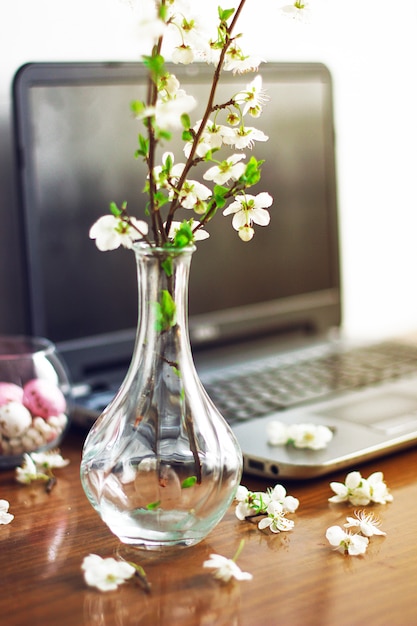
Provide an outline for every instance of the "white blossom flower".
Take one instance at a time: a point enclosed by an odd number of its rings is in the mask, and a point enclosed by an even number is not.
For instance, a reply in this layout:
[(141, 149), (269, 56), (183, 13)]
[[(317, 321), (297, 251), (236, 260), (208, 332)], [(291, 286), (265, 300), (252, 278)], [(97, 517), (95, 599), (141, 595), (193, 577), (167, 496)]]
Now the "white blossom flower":
[(17, 482), (24, 484), (29, 484), (35, 480), (48, 480), (50, 476), (48, 476), (42, 472), (40, 472), (32, 458), (29, 454), (25, 453), (23, 456), (23, 462), (21, 467), (16, 467), (16, 478)]
[(91, 227), (89, 233), (90, 238), (95, 239), (97, 248), (102, 251), (113, 250), (117, 248), (121, 245), (127, 248), (132, 248), (134, 241), (139, 239), (148, 234), (148, 226), (146, 222), (131, 217), (131, 224), (120, 218), (113, 215), (106, 215), (99, 218)]
[(8, 501), (1, 498), (0, 503), (0, 525), (6, 525), (10, 523), (14, 518), (14, 515), (8, 512), (10, 506)]
[(202, 16), (198, 11), (193, 10), (193, 5), (183, 1), (175, 0), (168, 8), (167, 22), (174, 32), (179, 35), (184, 45), (188, 45), (192, 49), (195, 56), (204, 57), (209, 48), (209, 44), (211, 33), (207, 26), (207, 15)]
[(180, 64), (185, 64), (183, 65), (191, 64), (194, 60), (194, 53), (192, 48), (187, 45), (183, 44), (173, 49), (172, 58), (173, 63)]
[(68, 459), (64, 459), (58, 450), (54, 449), (46, 452), (32, 452), (30, 455), (35, 464), (38, 468), (51, 469), (64, 467), (68, 465), (70, 461)]
[(136, 2), (132, 8), (134, 9), (134, 13), (136, 14), (137, 24), (135, 31), (135, 38), (143, 44), (150, 47), (154, 45), (159, 37), (163, 36), (166, 29), (166, 25), (164, 21), (160, 19), (157, 12), (155, 3), (141, 2)]
[(288, 531), (294, 527), (294, 521), (286, 518), (286, 513), (281, 503), (276, 500), (272, 500), (268, 505), (267, 510), (267, 516), (260, 520), (258, 524), (259, 529), (270, 528), (271, 532), (276, 533)]
[(233, 45), (228, 48), (226, 54), (223, 69), (226, 71), (231, 71), (234, 73), (244, 73), (258, 70), (259, 66), (264, 60), (258, 56), (245, 55), (239, 46)]
[(368, 538), (358, 534), (352, 534), (343, 530), (340, 526), (332, 526), (326, 530), (326, 537), (330, 544), (337, 550), (345, 554), (346, 553), (352, 556), (360, 555), (365, 553), (369, 542)]
[(286, 489), (282, 485), (278, 484), (271, 490), (268, 490), (268, 494), (271, 498), (271, 502), (278, 502), (282, 507), (284, 512), (288, 512), (292, 513), (296, 511), (299, 505), (299, 500), (293, 496), (287, 495)]
[(299, 424), (287, 424), (274, 420), (267, 423), (266, 428), (267, 440), (270, 445), (285, 445), (290, 444), (298, 448), (307, 448), (315, 450), (324, 449), (333, 437), (332, 431), (326, 426), (311, 423)]
[(393, 497), (384, 481), (384, 477), (382, 472), (375, 472), (368, 477), (367, 481), (370, 488), (371, 501), (375, 503), (381, 504), (385, 504), (393, 501)]
[(390, 493), (383, 479), (383, 474), (380, 472), (375, 472), (367, 479), (363, 478), (359, 471), (353, 471), (346, 476), (345, 483), (331, 482), (329, 487), (334, 491), (335, 495), (328, 499), (331, 502), (337, 503), (344, 502), (349, 502), (355, 506), (365, 506), (372, 502), (383, 504), (393, 501), (393, 497)]
[[(199, 139), (196, 149), (196, 155), (203, 158), (209, 152), (219, 150), (225, 141), (225, 138), (229, 138), (231, 141), (234, 136), (234, 130), (224, 125), (219, 124), (215, 124), (209, 119)], [(185, 144), (184, 149), (184, 153), (187, 158), (189, 157), (193, 143), (190, 141)], [(202, 119), (194, 125), (193, 129), (196, 134), (199, 130)]]
[(245, 486), (240, 485), (237, 490), (235, 498), (238, 502), (235, 512), (237, 518), (242, 521), (252, 516), (266, 513), (267, 507), (271, 499), (269, 494), (262, 492), (255, 492), (249, 491)]
[(238, 505), (236, 506), (235, 513), (237, 518), (242, 521), (252, 514), (252, 510), (249, 504), (248, 500), (249, 490), (245, 486), (239, 485), (236, 493), (235, 498), (238, 502)]
[(103, 558), (95, 554), (91, 554), (85, 557), (81, 566), (84, 573), (84, 578), (87, 585), (95, 587), (102, 591), (106, 591), (115, 590), (121, 584), (132, 577), (135, 573), (135, 568), (127, 562), (117, 560), (113, 558)]
[(244, 127), (240, 126), (239, 128), (230, 129), (230, 133), (224, 136), (223, 141), (226, 145), (231, 145), (238, 149), (252, 148), (255, 141), (265, 142), (270, 138), (262, 131), (252, 127)]
[(253, 230), (252, 223), (264, 226), (268, 225), (270, 221), (270, 217), (269, 212), (264, 209), (272, 205), (273, 200), (269, 193), (265, 192), (261, 192), (255, 196), (248, 194), (237, 195), (234, 201), (223, 211), (223, 215), (233, 214), (232, 225), (242, 239), (246, 242), (245, 236)]
[(244, 104), (242, 112), (244, 116), (248, 113), (253, 117), (260, 117), (264, 105), (269, 99), (265, 93), (262, 86), (262, 77), (258, 74), (253, 81), (247, 85), (246, 89), (237, 94), (234, 99), (238, 104)]
[(226, 184), (230, 180), (237, 180), (242, 176), (245, 171), (246, 167), (245, 163), (239, 162), (246, 157), (241, 153), (239, 154), (234, 154), (217, 165), (210, 167), (202, 177), (206, 180), (212, 180), (217, 184), (222, 185)]
[(160, 86), (161, 90), (163, 89), (170, 98), (174, 98), (180, 90), (180, 83), (176, 76), (172, 73), (168, 73), (160, 78)]
[(196, 107), (196, 101), (194, 97), (186, 94), (183, 90), (177, 90), (175, 97), (158, 100), (155, 106), (150, 106), (146, 107), (136, 116), (139, 120), (151, 117), (154, 117), (157, 125), (161, 128), (168, 130), (178, 129), (182, 128), (181, 116), (190, 112)]
[(276, 420), (272, 420), (267, 423), (266, 428), (267, 436), (267, 440), (270, 445), (286, 445), (288, 441), (288, 425), (280, 421)]
[(203, 567), (215, 570), (213, 573), (215, 578), (224, 582), (228, 582), (233, 578), (239, 581), (250, 580), (253, 578), (250, 573), (242, 571), (233, 559), (229, 559), (219, 554), (211, 554), (208, 560), (203, 563)]
[(310, 12), (309, 3), (305, 2), (302, 0), (294, 0), (293, 4), (288, 4), (281, 7), (281, 10), (285, 16), (301, 22), (308, 22)]
[(251, 241), (253, 237), (255, 233), (255, 232), (254, 228), (248, 225), (243, 225), (239, 230), (238, 234), (240, 239), (245, 242)]
[[(209, 233), (201, 228), (193, 232), (194, 236), (194, 241), (205, 240), (210, 236)], [(169, 239), (174, 239), (176, 231), (179, 229), (182, 223), (178, 221), (172, 221), (169, 231), (168, 236)], [(192, 230), (193, 228), (192, 224), (191, 226)]]
[(329, 498), (329, 501), (335, 503), (348, 501), (356, 506), (362, 506), (367, 505), (371, 501), (369, 484), (361, 475), (359, 471), (354, 471), (347, 474), (345, 481), (345, 483), (331, 482), (330, 486), (336, 495)]
[(205, 208), (204, 201), (210, 197), (212, 193), (208, 187), (196, 180), (186, 180), (183, 185), (179, 197), (179, 202), (183, 208), (192, 209), (197, 213), (205, 213)]
[(288, 431), (289, 441), (297, 448), (307, 448), (315, 450), (324, 449), (333, 438), (333, 433), (328, 427), (311, 423), (306, 423), (304, 424), (294, 424), (289, 426)]
[(175, 157), (172, 152), (165, 152), (162, 156), (161, 161), (162, 165), (155, 166), (153, 170), (153, 178), (158, 189), (163, 188), (169, 189), (171, 199), (174, 195), (174, 191), (173, 188), (178, 182), (182, 174), (185, 167), (185, 163), (174, 163)]
[(360, 532), (366, 537), (370, 537), (374, 535), (385, 535), (387, 534), (379, 529), (380, 523), (379, 519), (372, 513), (367, 513), (363, 510), (359, 511), (355, 511), (354, 514), (355, 517), (348, 516), (347, 521), (344, 525), (345, 528), (356, 527), (354, 528), (359, 528)]

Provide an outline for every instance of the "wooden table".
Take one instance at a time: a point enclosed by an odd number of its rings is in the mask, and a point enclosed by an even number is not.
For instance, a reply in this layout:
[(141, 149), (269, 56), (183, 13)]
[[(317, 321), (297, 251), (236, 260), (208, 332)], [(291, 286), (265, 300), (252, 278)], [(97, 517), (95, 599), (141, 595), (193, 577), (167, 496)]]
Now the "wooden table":
[[(153, 625), (256, 626), (261, 625), (404, 626), (417, 625), (417, 448), (358, 468), (365, 477), (376, 470), (382, 470), (395, 501), (386, 505), (370, 505), (380, 518), (387, 537), (373, 537), (367, 552), (363, 557), (349, 557), (333, 551), (325, 538), (325, 529), (334, 524), (342, 525), (355, 508), (345, 504), (328, 504), (329, 480), (343, 480), (346, 472), (311, 482), (286, 484), (288, 492), (300, 499), (300, 508), (292, 517), (296, 525), (291, 532), (274, 535), (260, 531), (254, 523), (237, 521), (232, 506), (224, 519), (201, 544), (166, 556), (140, 553), (137, 559), (146, 570), (152, 589), (150, 593), (129, 582), (116, 591), (104, 593), (86, 586), (80, 567), (84, 556), (93, 553), (106, 557), (119, 553), (120, 545), (88, 503), (79, 481), (79, 464), (83, 434), (75, 431), (69, 434), (62, 446), (63, 455), (72, 460), (70, 465), (56, 472), (58, 483), (48, 496), (42, 484), (24, 486), (16, 483), (13, 470), (0, 471), (0, 499), (7, 499), (15, 518), (11, 524), (0, 526), (0, 624), (7, 626), (124, 626)], [(238, 564), (254, 575), (251, 582), (218, 583), (201, 563), (213, 552), (232, 557), (243, 537), (246, 542)], [(265, 490), (269, 483), (244, 477), (242, 483), (253, 489)]]

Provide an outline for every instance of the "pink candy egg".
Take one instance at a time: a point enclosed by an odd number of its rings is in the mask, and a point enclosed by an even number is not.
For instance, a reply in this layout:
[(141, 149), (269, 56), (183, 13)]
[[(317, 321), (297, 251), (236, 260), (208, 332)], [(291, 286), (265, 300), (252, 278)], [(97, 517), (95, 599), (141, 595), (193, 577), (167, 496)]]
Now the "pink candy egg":
[(59, 388), (49, 381), (41, 379), (34, 379), (25, 384), (23, 391), (23, 403), (29, 410), (33, 416), (39, 416), (46, 419), (52, 416), (56, 416), (64, 412), (66, 408), (66, 402), (64, 396)]
[(0, 407), (11, 402), (18, 402), (22, 403), (23, 395), (23, 388), (13, 383), (7, 382), (0, 382)]

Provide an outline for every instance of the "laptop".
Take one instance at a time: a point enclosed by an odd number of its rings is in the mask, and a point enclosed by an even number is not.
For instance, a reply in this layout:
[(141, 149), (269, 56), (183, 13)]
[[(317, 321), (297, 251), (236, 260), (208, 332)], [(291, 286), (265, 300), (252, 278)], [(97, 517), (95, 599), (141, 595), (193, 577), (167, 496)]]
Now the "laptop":
[[(205, 388), (234, 430), (244, 453), (244, 471), (268, 478), (313, 478), (415, 444), (417, 437), (417, 348), (404, 342), (388, 341), (367, 346), (346, 344), (342, 336), (335, 154), (331, 74), (321, 63), (266, 63), (260, 71), (270, 101), (254, 124), (271, 138), (254, 146), (255, 157), (265, 159), (258, 191), (268, 190), (275, 199), (268, 228), (257, 227), (254, 239), (245, 244), (239, 240), (228, 219), (220, 215), (209, 224), (211, 237), (199, 244), (192, 263), (190, 286), (190, 336), (196, 365)], [(91, 224), (108, 210), (109, 201), (128, 202), (132, 214), (142, 216), (146, 199), (141, 192), (146, 173), (140, 161), (133, 159), (139, 129), (130, 112), (130, 101), (144, 96), (146, 77), (141, 63), (28, 63), (17, 71), (13, 85), (17, 177), (27, 278), (26, 287), (27, 333), (44, 336), (55, 342), (69, 369), (75, 403), (74, 422), (87, 429), (115, 394), (127, 370), (133, 348), (137, 310), (136, 268), (132, 253), (123, 249), (101, 254), (87, 235)], [(328, 426), (333, 436), (326, 449), (302, 449), (289, 445), (271, 445), (267, 435), (271, 421), (289, 424), (314, 424)], [(203, 102), (213, 69), (204, 64), (172, 68), (184, 88)], [(225, 73), (219, 89), (219, 100), (226, 100), (253, 78)], [(168, 148), (181, 156), (181, 142), (175, 137)]]

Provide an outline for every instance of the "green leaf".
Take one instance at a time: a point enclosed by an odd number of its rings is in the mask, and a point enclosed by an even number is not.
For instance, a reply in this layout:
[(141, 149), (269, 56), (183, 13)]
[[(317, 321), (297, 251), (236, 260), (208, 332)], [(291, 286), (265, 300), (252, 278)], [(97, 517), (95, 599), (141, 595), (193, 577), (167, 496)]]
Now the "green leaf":
[(182, 134), (182, 140), (185, 141), (193, 141), (194, 137), (193, 138), (193, 133), (189, 130), (184, 130)]
[(223, 10), (219, 5), (218, 10), (219, 19), (222, 21), (226, 21), (234, 14), (235, 10), (236, 9), (229, 9)]
[(148, 156), (149, 150), (149, 140), (141, 135), (140, 133), (138, 136), (138, 140), (140, 148), (140, 150), (143, 155), (144, 156)]
[(156, 329), (161, 332), (167, 330), (175, 325), (176, 321), (176, 307), (175, 302), (168, 290), (161, 290), (160, 301), (156, 303)]
[(143, 58), (144, 65), (147, 67), (150, 72), (153, 81), (157, 83), (157, 79), (166, 74), (164, 65), (165, 61), (163, 56), (159, 54), (154, 54), (150, 56), (144, 55)]
[(172, 244), (173, 247), (181, 249), (187, 246), (193, 242), (194, 237), (190, 223), (188, 221), (184, 220), (179, 227), (176, 232)]
[(239, 180), (244, 183), (247, 187), (255, 185), (260, 180), (261, 176), (261, 166), (264, 161), (257, 161), (255, 157), (251, 157), (248, 162), (246, 166), (245, 172)]
[(229, 189), (223, 186), (219, 185), (215, 185), (213, 190), (214, 200), (216, 204), (217, 208), (223, 208), (226, 203), (226, 195), (229, 191)]
[(171, 277), (173, 272), (173, 266), (172, 259), (170, 256), (161, 262), (161, 266), (165, 273), (167, 277)]
[(116, 217), (119, 217), (122, 213), (122, 212), (119, 208), (115, 202), (110, 202), (109, 208), (111, 213)]
[(182, 481), (181, 486), (182, 489), (189, 488), (195, 485), (197, 481), (197, 477), (195, 476), (190, 476)]
[(144, 110), (146, 107), (145, 103), (142, 101), (136, 100), (131, 102), (130, 106), (131, 110), (135, 116), (139, 116)]
[(168, 141), (170, 141), (172, 138), (172, 133), (163, 129), (157, 128), (159, 129), (156, 129), (155, 133), (157, 140), (161, 140), (162, 139)]
[(161, 207), (165, 205), (169, 200), (166, 195), (164, 195), (163, 191), (159, 190), (154, 194), (154, 200), (155, 206)]
[(217, 149), (213, 149), (215, 150), (209, 150), (205, 153), (204, 158), (203, 156), (204, 161), (209, 162), (213, 160), (213, 151), (217, 151)]
[(153, 502), (146, 505), (146, 509), (149, 510), (153, 510), (157, 509), (160, 505), (160, 499), (159, 501)]
[(159, 17), (162, 21), (166, 21), (167, 15), (168, 15), (167, 8), (165, 4), (161, 3), (159, 6)]
[(171, 170), (173, 166), (173, 159), (170, 153), (168, 153), (165, 159), (164, 170), (169, 173)]
[(188, 130), (189, 129), (191, 125), (191, 121), (189, 115), (185, 113), (184, 112), (181, 116), (181, 121), (184, 128), (184, 129)]

